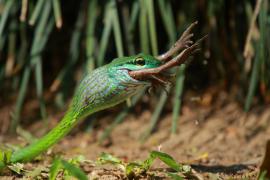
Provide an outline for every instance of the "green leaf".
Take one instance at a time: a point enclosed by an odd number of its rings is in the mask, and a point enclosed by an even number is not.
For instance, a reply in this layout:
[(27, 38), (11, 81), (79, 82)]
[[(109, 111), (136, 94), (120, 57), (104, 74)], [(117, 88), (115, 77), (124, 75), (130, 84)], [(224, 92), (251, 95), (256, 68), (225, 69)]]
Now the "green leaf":
[(0, 161), (0, 174), (2, 169), (3, 170), (4, 167), (5, 169), (5, 164), (4, 163)]
[(183, 180), (184, 178), (175, 173), (168, 172), (167, 175), (173, 180)]
[(98, 164), (105, 164), (107, 163), (118, 166), (122, 171), (126, 172), (126, 164), (122, 161), (116, 157), (115, 157), (110, 154), (102, 152), (97, 161)]
[(79, 164), (84, 162), (85, 161), (85, 157), (82, 155), (78, 155), (80, 156), (77, 156), (73, 158), (68, 161), (69, 162), (75, 165), (79, 165)]
[(149, 170), (149, 169), (152, 165), (155, 159), (154, 157), (150, 155), (143, 163), (143, 167), (146, 171)]
[(267, 176), (266, 178), (267, 173), (266, 169), (265, 171), (262, 171), (259, 176), (258, 179), (259, 180), (268, 180)]
[(54, 160), (51, 167), (50, 168), (49, 175), (49, 179), (51, 180), (55, 180), (57, 176), (57, 175), (59, 172), (60, 171), (64, 168), (63, 167), (61, 163), (61, 160), (57, 158), (55, 159)]
[(144, 166), (147, 171), (151, 166), (152, 165), (154, 160), (157, 158), (158, 158), (171, 168), (175, 170), (176, 171), (180, 171), (181, 167), (179, 163), (174, 160), (171, 156), (165, 153), (157, 151), (153, 151), (150, 153), (150, 157), (144, 161)]
[(5, 154), (3, 150), (0, 150), (0, 162), (6, 163), (5, 162)]
[(8, 149), (0, 149), (0, 162), (3, 162), (4, 164), (8, 164), (10, 161), (12, 153), (12, 150)]
[(152, 165), (155, 159), (159, 159), (171, 168), (178, 172), (182, 171), (187, 172), (191, 171), (189, 166), (182, 166), (178, 163), (169, 155), (165, 153), (157, 151), (151, 151), (150, 155), (149, 156), (146, 160), (141, 163), (139, 162), (135, 162), (125, 163), (119, 159), (115, 157), (110, 154), (106, 153), (102, 153), (98, 159), (98, 161), (97, 162), (101, 164), (110, 163), (114, 165), (118, 165), (126, 174), (128, 176), (132, 175), (133, 174), (140, 174), (143, 172), (147, 171)]
[(16, 164), (9, 165), (8, 168), (12, 171), (20, 175), (22, 174), (23, 169), (24, 165), (20, 163), (14, 163)]
[(134, 174), (138, 173), (139, 170), (139, 174), (143, 169), (144, 172), (144, 169), (141, 163), (135, 162), (131, 162), (127, 164), (126, 169), (126, 175), (129, 176), (129, 175), (134, 173)]
[(61, 160), (61, 162), (65, 170), (67, 170), (68, 173), (74, 177), (75, 177), (80, 180), (88, 180), (88, 178), (86, 174), (79, 168), (72, 164), (64, 160)]
[(98, 159), (98, 162), (102, 164), (108, 163), (117, 164), (123, 164), (123, 162), (119, 159), (115, 157), (110, 154), (102, 152)]

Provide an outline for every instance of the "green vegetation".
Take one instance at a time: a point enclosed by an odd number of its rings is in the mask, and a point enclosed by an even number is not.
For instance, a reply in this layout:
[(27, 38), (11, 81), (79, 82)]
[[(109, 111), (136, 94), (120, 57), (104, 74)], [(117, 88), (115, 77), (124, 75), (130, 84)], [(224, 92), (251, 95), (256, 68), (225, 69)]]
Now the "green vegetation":
[(186, 174), (191, 173), (191, 167), (186, 165), (181, 165), (177, 162), (169, 155), (163, 152), (157, 151), (151, 151), (148, 158), (141, 162), (124, 162), (116, 157), (112, 156), (111, 154), (103, 153), (100, 156), (97, 162), (97, 163), (102, 164), (112, 164), (119, 167), (119, 168), (125, 172), (126, 176), (130, 179), (132, 179), (137, 176), (141, 174), (146, 174), (147, 172), (153, 164), (156, 159), (160, 160), (176, 172), (167, 172), (168, 176), (172, 178), (173, 179), (182, 179), (182, 177), (176, 173), (182, 173)]
[(151, 151), (146, 159), (142, 161), (138, 161), (126, 162), (112, 155), (107, 153), (103, 153), (99, 156), (97, 161), (95, 163), (87, 160), (82, 156), (78, 156), (67, 160), (65, 160), (60, 157), (55, 157), (50, 166), (44, 165), (40, 165), (37, 167), (31, 169), (33, 170), (26, 170), (24, 164), (18, 163), (10, 165), (7, 168), (13, 172), (18, 175), (22, 175), (26, 178), (37, 178), (37, 179), (46, 177), (51, 180), (60, 179), (69, 179), (73, 177), (81, 180), (88, 179), (87, 175), (81, 167), (85, 165), (90, 163), (94, 167), (101, 167), (106, 164), (110, 164), (120, 169), (125, 175), (129, 179), (133, 179), (142, 175), (144, 176), (146, 175), (150, 176), (155, 174), (151, 174), (151, 168), (156, 160), (158, 159), (168, 166), (171, 169), (164, 169), (164, 173), (173, 180), (182, 179), (186, 177), (192, 177), (191, 167), (187, 165), (182, 165), (177, 162), (170, 155), (163, 152), (157, 151)]
[[(247, 111), (251, 108), (253, 103), (260, 103), (269, 102), (270, 75), (268, 70), (270, 66), (270, 25), (269, 4), (268, 0), (258, 0), (254, 5), (252, 1), (236, 2), (227, 2), (223, 0), (215, 1), (208, 1), (204, 4), (194, 1), (167, 1), (163, 0), (153, 1), (136, 0), (132, 1), (121, 1), (111, 0), (103, 2), (95, 0), (77, 2), (54, 0), (50, 1), (40, 0), (36, 1), (28, 0), (17, 1), (13, 0), (0, 0), (0, 89), (4, 102), (11, 101), (13, 95), (17, 94), (12, 115), (12, 121), (9, 129), (14, 132), (21, 122), (21, 114), (25, 100), (35, 98), (39, 101), (40, 115), (47, 125), (47, 117), (46, 106), (54, 101), (55, 105), (60, 108), (66, 105), (74, 89), (73, 84), (77, 83), (78, 79), (75, 75), (79, 70), (89, 71), (110, 61), (116, 57), (125, 56), (143, 52), (155, 55), (160, 54), (172, 44), (187, 25), (199, 19), (198, 35), (209, 34), (208, 42), (204, 44), (203, 50), (204, 54), (197, 56), (191, 67), (175, 70), (177, 82), (173, 89), (168, 88), (169, 96), (174, 96), (173, 107), (172, 133), (177, 132), (177, 122), (180, 112), (182, 95), (185, 81), (189, 84), (188, 88), (196, 87), (199, 91), (212, 82), (219, 82), (229, 91), (236, 85), (238, 89), (235, 99), (243, 104), (243, 108)], [(160, 98), (153, 109), (153, 114), (149, 128), (143, 137), (148, 137), (155, 129), (168, 97), (167, 92), (157, 92), (155, 96)], [(116, 124), (123, 121), (128, 112), (129, 107), (120, 112), (116, 119)], [(188, 78), (182, 78), (188, 69)], [(230, 8), (230, 13), (224, 10)], [(44, 94), (50, 94), (46, 99)], [(139, 102), (139, 97), (133, 103)]]
[(60, 171), (65, 171), (63, 172), (64, 176), (64, 179), (68, 179), (70, 177), (75, 177), (78, 179), (82, 180), (86, 180), (88, 179), (87, 176), (78, 166), (80, 162), (80, 159), (79, 161), (75, 159), (71, 159), (70, 161), (66, 161), (62, 159), (58, 158), (56, 158), (53, 162), (50, 169), (49, 175), (49, 179), (51, 180), (55, 180), (57, 176)]
[[(55, 158), (51, 164), (49, 169), (44, 165), (40, 165), (37, 167), (32, 168), (32, 170), (26, 170), (26, 169), (24, 165), (25, 164), (19, 163), (12, 164), (6, 167), (11, 171), (16, 175), (23, 175), (24, 177), (33, 179), (38, 178), (36, 179), (45, 178), (45, 177), (51, 179), (49, 180), (54, 180), (58, 178), (56, 177), (61, 175), (64, 179), (70, 179), (70, 177), (74, 177), (77, 179), (84, 180), (88, 180), (87, 176), (84, 172), (84, 171), (79, 168), (80, 164), (84, 162), (84, 157), (80, 156), (77, 156), (79, 157), (69, 159), (67, 161), (59, 157)], [(7, 161), (9, 160), (6, 158), (10, 158), (11, 152), (6, 151), (4, 154)], [(3, 152), (2, 150), (0, 157), (1, 158), (3, 158)]]

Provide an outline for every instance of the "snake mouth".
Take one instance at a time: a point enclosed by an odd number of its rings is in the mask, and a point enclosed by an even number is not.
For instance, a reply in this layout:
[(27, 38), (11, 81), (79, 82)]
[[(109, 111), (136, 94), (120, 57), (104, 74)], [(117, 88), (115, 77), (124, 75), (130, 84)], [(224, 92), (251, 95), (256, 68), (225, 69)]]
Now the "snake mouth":
[(130, 81), (128, 82), (123, 82), (124, 84), (133, 86), (137, 86), (137, 85), (139, 86), (143, 85), (148, 86), (152, 84), (148, 81), (149, 80), (137, 78), (130, 76), (130, 72), (134, 71), (133, 70), (126, 68), (122, 68), (118, 70), (123, 71), (126, 77), (127, 75)]
[(125, 72), (129, 77), (132, 81), (132, 83), (126, 83), (133, 86), (136, 85), (144, 85), (148, 87), (148, 92), (150, 92), (153, 90), (155, 91), (160, 88), (166, 91), (167, 87), (171, 85), (175, 78), (175, 75), (166, 71), (158, 74), (149, 75), (141, 76), (137, 76), (135, 77), (130, 75), (133, 71), (137, 71), (126, 68), (121, 68), (120, 70)]
[[(175, 79), (175, 74), (173, 74), (167, 71), (166, 71), (164, 72), (163, 72), (156, 74), (141, 76), (133, 77), (135, 76), (129, 76), (132, 78), (140, 82), (148, 82), (150, 85), (148, 89), (148, 93), (149, 92), (153, 90), (155, 90), (154, 91), (160, 88), (163, 90), (165, 90), (167, 93), (167, 87), (170, 86)], [(133, 72), (132, 70), (128, 70), (128, 73)]]

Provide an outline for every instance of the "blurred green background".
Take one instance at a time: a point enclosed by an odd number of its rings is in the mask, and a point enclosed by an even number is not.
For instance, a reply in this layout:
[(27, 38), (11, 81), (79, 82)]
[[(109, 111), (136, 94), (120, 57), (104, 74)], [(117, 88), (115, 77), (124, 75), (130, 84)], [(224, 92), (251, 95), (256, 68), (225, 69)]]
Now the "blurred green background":
[[(13, 108), (10, 117), (8, 124), (10, 132), (14, 132), (19, 125), (43, 119), (46, 125), (48, 121), (48, 109), (54, 109), (50, 112), (62, 111), (67, 108), (68, 103), (72, 96), (75, 86), (84, 74), (91, 71), (95, 68), (107, 63), (117, 57), (133, 55), (141, 52), (156, 55), (166, 51), (177, 39), (188, 25), (195, 21), (200, 22), (194, 30), (195, 40), (208, 33), (208, 39), (202, 43), (201, 50), (187, 66), (183, 65), (177, 70), (176, 85), (168, 88), (169, 96), (163, 91), (155, 93), (157, 103), (149, 103), (150, 98), (142, 100), (142, 94), (135, 97), (126, 105), (116, 111), (115, 119), (107, 129), (103, 137), (104, 139), (116, 125), (123, 121), (135, 104), (143, 109), (146, 107), (153, 111), (151, 122), (146, 137), (153, 131), (164, 108), (169, 107), (172, 114), (172, 134), (177, 131), (176, 124), (180, 114), (183, 89), (201, 92), (209, 90), (214, 86), (219, 86), (220, 91), (225, 91), (247, 111), (256, 106), (262, 106), (270, 102), (270, 17), (268, 0), (248, 0), (244, 1), (224, 0), (196, 0), (192, 1), (176, 0), (99, 0), (82, 0), (78, 1), (66, 0), (0, 0), (0, 104), (1, 108), (11, 104)], [(36, 119), (22, 117), (25, 101), (38, 101), (40, 113)]]

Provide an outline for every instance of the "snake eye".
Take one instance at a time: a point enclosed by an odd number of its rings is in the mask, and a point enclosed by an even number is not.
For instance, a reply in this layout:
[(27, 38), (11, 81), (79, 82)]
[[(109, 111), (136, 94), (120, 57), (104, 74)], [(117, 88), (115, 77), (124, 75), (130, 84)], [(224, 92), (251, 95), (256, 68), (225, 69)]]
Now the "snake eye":
[(139, 66), (144, 66), (145, 64), (145, 60), (141, 57), (139, 57), (135, 59), (135, 64)]

